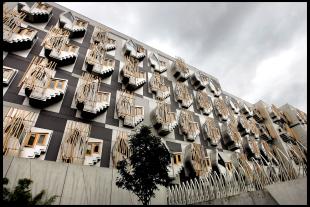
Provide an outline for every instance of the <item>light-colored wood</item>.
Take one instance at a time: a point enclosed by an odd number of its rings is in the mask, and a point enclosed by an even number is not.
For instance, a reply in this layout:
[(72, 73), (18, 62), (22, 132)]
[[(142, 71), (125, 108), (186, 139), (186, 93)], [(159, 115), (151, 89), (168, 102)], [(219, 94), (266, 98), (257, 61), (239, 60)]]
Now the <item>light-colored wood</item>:
[(214, 104), (217, 110), (222, 117), (228, 117), (229, 113), (229, 111), (226, 104), (225, 103), (223, 99), (217, 98), (214, 100)]
[(113, 156), (112, 155), (113, 161), (113, 167), (116, 168), (118, 162), (124, 159), (126, 159), (130, 157), (131, 155), (131, 149), (129, 148), (128, 139), (128, 133), (123, 131), (118, 131), (118, 133), (117, 138), (112, 150)]
[(90, 132), (90, 125), (85, 123), (68, 120), (66, 126), (63, 137), (58, 156), (57, 161), (67, 162), (77, 164), (83, 164), (85, 157), (86, 150), (87, 146), (88, 137)]
[(65, 50), (66, 45), (69, 43), (69, 36), (70, 32), (64, 29), (59, 28), (55, 26), (51, 28), (45, 37), (41, 44), (41, 46), (43, 46), (46, 48), (57, 52), (57, 54), (60, 54), (61, 51)]
[(8, 4), (4, 4), (3, 11), (3, 34), (5, 39), (9, 39), (13, 34), (13, 33), (17, 33), (20, 31), (20, 27), (22, 22), (26, 15), (26, 14), (19, 13), (15, 10), (12, 7), (11, 9), (6, 5)]
[(3, 139), (3, 149), (4, 155), (6, 155), (19, 156), (22, 149), (25, 143), (25, 139), (31, 131), (31, 127), (34, 126), (35, 119), (37, 118), (37, 114), (35, 112), (27, 111), (15, 108), (10, 108), (4, 119), (3, 126), (4, 126)]

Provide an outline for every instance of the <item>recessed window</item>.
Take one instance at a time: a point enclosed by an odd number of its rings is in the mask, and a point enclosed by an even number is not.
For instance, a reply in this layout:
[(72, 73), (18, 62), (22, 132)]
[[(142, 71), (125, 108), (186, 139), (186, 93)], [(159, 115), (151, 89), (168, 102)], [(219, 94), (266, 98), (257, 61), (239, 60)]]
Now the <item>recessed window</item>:
[(57, 87), (58, 89), (62, 89), (63, 86), (63, 82), (58, 80), (57, 83)]
[(47, 134), (39, 134), (39, 138), (37, 143), (40, 144), (44, 144), (45, 139), (46, 135)]
[(177, 155), (178, 159), (178, 162), (181, 162), (181, 155)]
[(173, 156), (174, 162), (174, 164), (177, 164), (177, 160), (176, 156)]
[(49, 88), (54, 89), (55, 85), (55, 80), (51, 80), (49, 86)]
[(99, 151), (99, 144), (96, 144), (94, 148), (94, 153), (98, 153)]
[(27, 146), (33, 146), (35, 139), (35, 134), (31, 134), (26, 145)]

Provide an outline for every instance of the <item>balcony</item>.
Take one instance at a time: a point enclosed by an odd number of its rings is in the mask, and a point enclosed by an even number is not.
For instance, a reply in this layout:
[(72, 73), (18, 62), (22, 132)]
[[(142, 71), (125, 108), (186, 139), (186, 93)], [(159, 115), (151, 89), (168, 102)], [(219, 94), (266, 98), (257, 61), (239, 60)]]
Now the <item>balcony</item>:
[(145, 49), (141, 46), (139, 46), (131, 40), (127, 40), (123, 48), (124, 55), (127, 56), (137, 59), (139, 62), (143, 60), (145, 58), (146, 54), (146, 53)]
[(90, 47), (90, 51), (87, 53), (85, 61), (86, 65), (86, 70), (97, 75), (98, 75), (103, 78), (107, 78), (107, 77), (111, 76), (114, 71), (115, 67), (115, 60), (113, 59), (108, 58), (106, 54), (106, 46), (105, 44), (100, 42), (101, 43), (92, 43)]
[(233, 114), (239, 114), (240, 108), (238, 101), (235, 100), (231, 98), (229, 98), (227, 99), (228, 103), (228, 104), (233, 112), (235, 113)]
[(203, 147), (199, 144), (195, 143), (191, 143), (185, 147), (184, 160), (185, 166), (190, 166), (190, 170), (191, 168), (194, 172), (196, 176), (200, 176), (207, 175), (212, 169), (210, 158), (209, 159), (208, 155), (205, 155)]
[(118, 162), (128, 158), (131, 156), (131, 151), (129, 147), (128, 140), (128, 133), (123, 131), (119, 131), (117, 137), (116, 141), (113, 147), (112, 152), (113, 167), (116, 168)]
[(228, 124), (227, 122), (223, 124), (223, 131), (224, 139), (224, 143), (228, 148), (228, 150), (235, 150), (240, 149), (242, 145), (242, 141), (241, 136), (237, 129), (237, 126), (233, 123), (236, 123), (232, 121), (228, 121)]
[(44, 52), (45, 56), (46, 57), (50, 60), (56, 62), (58, 67), (70, 65), (74, 63), (77, 58), (78, 54), (79, 47), (71, 44), (68, 44), (69, 40), (69, 32), (63, 29), (55, 27), (52, 27), (42, 42), (41, 46), (45, 47), (44, 48)]
[(171, 68), (171, 71), (173, 75), (176, 79), (177, 80), (183, 82), (189, 78), (190, 76), (190, 72), (187, 65), (186, 64), (183, 59), (179, 58), (177, 58), (173, 64)]
[(254, 138), (258, 139), (260, 136), (260, 131), (258, 127), (257, 128), (257, 124), (255, 120), (256, 119), (250, 118), (248, 121), (250, 128), (250, 132), (254, 137)]
[(100, 43), (104, 45), (101, 47), (103, 47), (105, 51), (111, 51), (116, 49), (116, 40), (113, 39), (109, 37), (109, 33), (108, 29), (105, 29), (101, 27), (95, 27), (95, 29), (92, 38), (93, 43), (98, 44)]
[(68, 80), (64, 79), (56, 78), (54, 77), (56, 72), (55, 71), (56, 63), (35, 55), (23, 76), (18, 86), (24, 88), (26, 96), (29, 97), (29, 104), (34, 107), (39, 108), (43, 108), (54, 104), (62, 100), (67, 88), (68, 84)]
[(124, 121), (123, 125), (129, 127), (133, 128), (135, 127), (144, 120), (144, 107), (142, 106), (136, 106), (135, 103), (134, 95), (126, 92), (121, 92), (120, 97), (119, 97), (117, 102), (116, 109), (118, 117)]
[(260, 159), (260, 150), (257, 143), (255, 139), (248, 136), (246, 136), (246, 149), (248, 152), (248, 157), (252, 157), (256, 159)]
[(9, 9), (4, 3), (3, 14), (3, 50), (6, 51), (11, 52), (25, 50), (30, 49), (34, 43), (37, 37), (37, 31), (29, 28), (22, 28), (21, 23), (25, 17), (25, 14), (17, 13), (19, 12), (12, 10), (14, 9)]
[(193, 86), (195, 89), (196, 90), (203, 90), (208, 85), (209, 81), (209, 80), (208, 76), (201, 72), (195, 72), (191, 77), (191, 82)]
[(132, 58), (128, 57), (126, 57), (125, 65), (123, 67), (120, 74), (121, 74), (122, 78), (122, 82), (127, 90), (132, 91), (136, 90), (141, 87), (146, 83), (146, 73), (142, 71), (140, 71), (138, 65), (138, 61)]
[(102, 154), (103, 140), (99, 139), (92, 138), (88, 138), (84, 162), (83, 164), (86, 165), (92, 166), (96, 166), (100, 167), (100, 163)]
[(197, 104), (199, 108), (202, 112), (204, 115), (208, 115), (212, 113), (213, 108), (212, 106), (212, 102), (209, 98), (207, 93), (203, 91), (197, 91), (196, 100), (197, 100)]
[(268, 129), (267, 128), (265, 124), (261, 123), (258, 125), (258, 127), (260, 131), (260, 138), (267, 141), (267, 142), (271, 142), (272, 140), (272, 138), (270, 134)]
[(52, 15), (52, 11), (53, 7), (50, 6), (45, 3), (39, 2), (18, 2), (17, 6), (18, 12), (21, 12), (26, 14), (26, 16), (24, 20), (31, 23), (42, 23), (47, 22)]
[(3, 86), (5, 86), (5, 87), (10, 85), (11, 81), (12, 82), (18, 71), (19, 70), (14, 69), (9, 67), (3, 66)]
[(307, 124), (307, 114), (303, 112), (300, 110), (296, 109), (296, 115), (301, 124)]
[(38, 114), (34, 112), (30, 111), (23, 110), (11, 107), (8, 111), (4, 118), (3, 123), (3, 155), (15, 156), (19, 157), (21, 156), (21, 152), (25, 145), (26, 140), (25, 140), (29, 135), (31, 133), (31, 129), (35, 124), (35, 122), (38, 116)]
[(67, 120), (67, 122), (58, 154), (57, 159), (56, 161), (61, 162), (67, 163), (78, 164), (83, 165), (85, 162), (86, 151), (88, 144), (88, 137), (90, 133), (90, 126), (91, 125), (80, 122), (73, 121), (71, 120)]
[(167, 62), (160, 60), (159, 55), (156, 53), (151, 53), (149, 57), (149, 61), (151, 68), (153, 68), (155, 72), (162, 73), (166, 71), (167, 71), (168, 67), (168, 66)]
[(170, 105), (164, 102), (159, 102), (157, 103), (157, 107), (152, 113), (152, 118), (153, 124), (155, 129), (157, 129), (159, 135), (164, 136), (172, 132), (177, 125), (176, 113), (170, 111)]
[(89, 23), (85, 21), (74, 16), (73, 15), (71, 12), (64, 12), (59, 15), (59, 28), (62, 28), (70, 32), (69, 38), (79, 38), (84, 37), (85, 34), (87, 29), (88, 24)]
[(188, 108), (193, 104), (193, 100), (191, 95), (187, 87), (184, 83), (178, 82), (176, 82), (175, 89), (175, 96), (176, 100), (180, 103), (182, 107), (187, 109)]
[(245, 103), (243, 103), (241, 107), (240, 113), (244, 114), (246, 117), (247, 118), (252, 117), (253, 115), (253, 111), (252, 107), (250, 107)]
[(258, 123), (262, 123), (264, 120), (263, 116), (261, 115), (259, 111), (255, 108), (254, 107), (253, 113), (253, 117), (256, 121)]
[(220, 130), (216, 126), (213, 118), (207, 117), (206, 116), (206, 120), (204, 125), (203, 128), (207, 136), (206, 136), (212, 146), (217, 146), (221, 138)]
[(271, 118), (274, 123), (278, 123), (282, 121), (283, 121), (282, 118), (283, 114), (282, 113), (276, 106), (272, 104), (270, 108), (269, 109), (269, 113)]
[(79, 80), (76, 93), (75, 96), (76, 106), (80, 111), (81, 109), (81, 116), (84, 118), (88, 119), (92, 119), (99, 115), (103, 113), (108, 109), (110, 102), (111, 93), (107, 92), (100, 91), (100, 80), (92, 75), (87, 73), (84, 73), (82, 77)]
[(226, 122), (228, 120), (229, 112), (229, 111), (226, 104), (225, 103), (223, 99), (219, 98), (215, 98), (214, 101), (214, 106), (216, 110), (217, 114), (219, 117), (221, 121)]
[(209, 87), (210, 91), (214, 94), (215, 97), (219, 97), (221, 95), (222, 91), (218, 83), (215, 82), (211, 79), (209, 82)]
[(194, 119), (194, 113), (190, 111), (184, 110), (183, 109), (180, 113), (179, 122), (180, 128), (182, 132), (186, 137), (187, 140), (190, 141), (195, 141), (195, 139), (199, 136), (200, 132), (199, 126), (198, 122), (195, 122)]
[(160, 100), (164, 100), (170, 96), (170, 89), (165, 83), (165, 77), (161, 76), (159, 73), (155, 72), (149, 82), (150, 89), (155, 95), (156, 99)]
[(273, 161), (272, 160), (273, 154), (272, 156), (272, 151), (269, 145), (266, 141), (262, 140), (261, 139), (259, 146), (260, 151), (262, 156), (269, 162)]
[(251, 129), (250, 125), (248, 121), (245, 117), (245, 116), (241, 114), (241, 115), (238, 116), (238, 129), (241, 135), (243, 136), (249, 134)]

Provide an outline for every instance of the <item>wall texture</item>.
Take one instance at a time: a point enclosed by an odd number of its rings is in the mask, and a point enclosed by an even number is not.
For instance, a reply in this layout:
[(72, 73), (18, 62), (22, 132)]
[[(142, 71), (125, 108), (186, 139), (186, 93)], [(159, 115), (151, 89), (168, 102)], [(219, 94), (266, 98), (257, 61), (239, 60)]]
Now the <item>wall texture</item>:
[[(32, 189), (32, 195), (36, 194), (45, 188), (48, 196), (56, 195), (59, 196), (54, 204), (68, 204), (72, 205), (76, 204), (85, 205), (110, 205), (141, 204), (135, 195), (126, 190), (118, 188), (115, 184), (116, 178), (118, 174), (114, 168), (103, 168), (93, 167), (62, 163), (50, 161), (45, 161), (4, 156), (3, 159), (3, 177), (7, 177), (9, 181), (8, 187), (11, 188), (17, 185), (18, 180), (21, 178), (29, 178), (33, 180)], [(156, 192), (156, 198), (151, 199), (151, 204), (167, 204), (166, 193), (166, 189), (163, 187), (159, 187), (160, 190)]]

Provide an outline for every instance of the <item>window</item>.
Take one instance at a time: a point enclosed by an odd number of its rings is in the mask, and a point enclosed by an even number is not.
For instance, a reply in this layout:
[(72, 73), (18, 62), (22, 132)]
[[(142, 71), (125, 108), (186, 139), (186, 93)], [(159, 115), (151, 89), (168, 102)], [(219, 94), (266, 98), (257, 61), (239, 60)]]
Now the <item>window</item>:
[(99, 152), (99, 144), (95, 144), (94, 151), (92, 152), (97, 153)]
[(63, 85), (63, 82), (58, 80), (57, 82), (57, 86), (55, 86), (59, 89), (62, 89)]
[(181, 155), (179, 155), (181, 154), (177, 155), (178, 158), (178, 162), (181, 162)]
[(46, 134), (39, 134), (39, 138), (37, 143), (43, 145), (45, 140)]
[(177, 164), (177, 160), (176, 156), (173, 156), (174, 162), (174, 164)]
[(210, 166), (210, 160), (209, 159), (205, 160), (207, 161), (207, 166)]
[(42, 145), (46, 144), (45, 143), (45, 138), (47, 137), (47, 133), (31, 133), (27, 141), (26, 142), (25, 146), (28, 147), (32, 147), (37, 144)]
[(55, 80), (51, 80), (49, 86), (49, 88), (54, 89), (55, 85), (56, 80), (55, 82)]
[(26, 146), (32, 147), (34, 143), (35, 139), (35, 134), (31, 134), (27, 142)]

